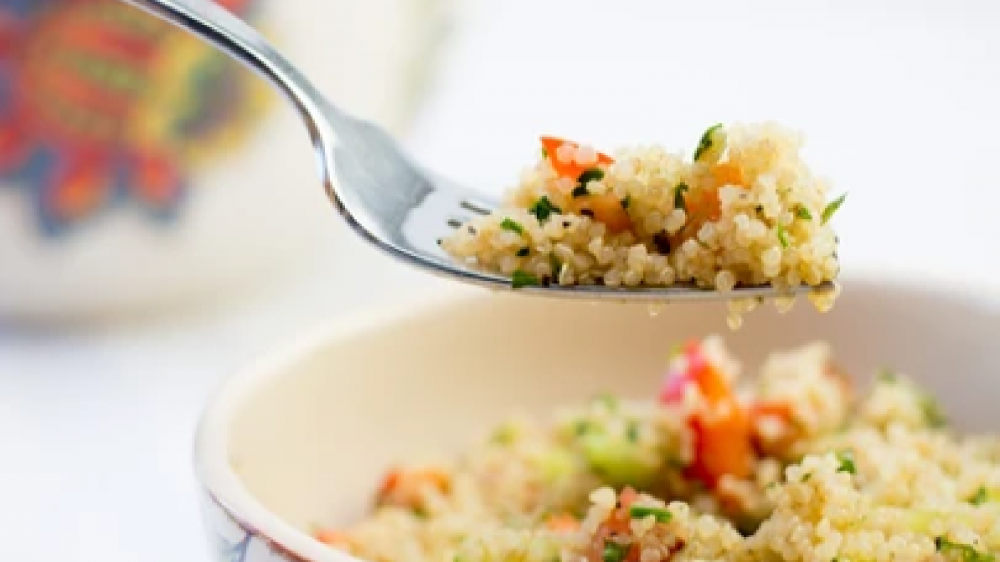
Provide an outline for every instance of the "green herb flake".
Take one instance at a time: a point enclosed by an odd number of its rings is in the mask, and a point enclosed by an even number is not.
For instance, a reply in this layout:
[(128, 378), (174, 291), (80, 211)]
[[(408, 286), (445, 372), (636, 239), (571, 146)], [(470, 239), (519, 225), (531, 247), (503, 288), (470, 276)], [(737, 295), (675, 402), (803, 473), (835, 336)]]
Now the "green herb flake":
[(619, 543), (612, 540), (606, 540), (603, 548), (602, 557), (603, 562), (622, 562), (626, 557), (628, 550), (628, 546)]
[(523, 247), (516, 252), (516, 256), (521, 257), (525, 257), (529, 255), (530, 253), (530, 248), (526, 247)]
[(573, 189), (571, 193), (574, 198), (581, 197), (589, 195), (589, 192), (586, 185), (579, 185)]
[(986, 487), (984, 486), (980, 486), (974, 495), (969, 499), (969, 503), (975, 506), (980, 506), (986, 503), (989, 499)]
[(638, 422), (634, 420), (630, 420), (626, 427), (626, 437), (629, 442), (633, 443), (637, 443), (639, 440), (639, 434), (640, 430)]
[(882, 368), (879, 372), (877, 376), (879, 382), (887, 384), (894, 384), (898, 382), (898, 376), (892, 369), (886, 368)]
[(619, 402), (617, 397), (610, 393), (602, 393), (594, 397), (593, 402), (595, 403), (602, 404), (610, 411), (616, 411), (619, 405)]
[(677, 209), (682, 209), (686, 210), (685, 199), (685, 193), (689, 190), (689, 186), (686, 183), (682, 182), (675, 187), (674, 194), (674, 207)]
[(501, 228), (505, 230), (511, 231), (520, 235), (524, 233), (524, 229), (522, 225), (515, 221), (509, 218), (505, 218), (501, 223)]
[(854, 475), (858, 474), (855, 461), (852, 451), (847, 450), (836, 453), (839, 464), (836, 472), (845, 472)]
[(542, 157), (547, 159), (549, 155), (545, 147), (543, 146), (541, 149), (541, 153)]
[(629, 510), (630, 519), (645, 519), (646, 517), (653, 516), (658, 523), (668, 523), (672, 518), (672, 514), (667, 508), (662, 508), (639, 506), (632, 506)]
[(991, 553), (978, 551), (973, 546), (965, 544), (953, 542), (944, 537), (938, 537), (934, 539), (937, 551), (943, 554), (948, 555), (953, 559), (959, 559), (965, 562), (996, 562), (996, 556)]
[(821, 216), (822, 220), (821, 223), (824, 224), (828, 222), (845, 201), (847, 194), (845, 193), (828, 204), (824, 209)]
[(540, 285), (538, 277), (530, 273), (521, 270), (517, 270), (513, 273), (512, 280), (512, 288), (516, 289), (531, 286), (536, 286)]
[(812, 220), (812, 215), (808, 209), (800, 205), (796, 209), (795, 213), (797, 218), (805, 220)]
[(946, 426), (948, 422), (947, 418), (936, 400), (928, 394), (923, 394), (920, 398), (920, 407), (924, 415), (925, 420), (928, 426), (932, 428), (942, 428)]
[(550, 266), (553, 276), (557, 276), (561, 270), (562, 264), (554, 254), (549, 255)]
[(540, 222), (544, 222), (553, 214), (560, 214), (563, 212), (549, 200), (547, 196), (541, 196), (528, 210), (528, 212), (536, 217)]
[(812, 478), (813, 474), (812, 472), (808, 472), (801, 478), (800, 482), (805, 483), (809, 481)]
[(621, 200), (621, 205), (623, 209), (628, 210), (630, 206), (631, 202), (631, 196), (632, 195), (628, 194)]
[(714, 142), (712, 137), (724, 126), (720, 123), (719, 123), (712, 126), (705, 131), (702, 136), (695, 151), (694, 156), (695, 161), (699, 160), (708, 150), (712, 148)]
[(605, 172), (598, 168), (590, 168), (581, 173), (577, 180), (579, 184), (585, 186), (588, 182), (596, 180), (602, 180), (605, 176)]
[(582, 420), (578, 420), (574, 425), (574, 431), (575, 435), (580, 436), (587, 434), (591, 429), (591, 424), (588, 420), (584, 419)]
[(516, 440), (517, 432), (515, 428), (509, 425), (502, 425), (494, 430), (494, 431), (490, 437), (490, 442), (499, 445), (510, 445)]
[(779, 224), (776, 229), (778, 238), (780, 243), (783, 248), (789, 248), (789, 243), (786, 231), (784, 226)]

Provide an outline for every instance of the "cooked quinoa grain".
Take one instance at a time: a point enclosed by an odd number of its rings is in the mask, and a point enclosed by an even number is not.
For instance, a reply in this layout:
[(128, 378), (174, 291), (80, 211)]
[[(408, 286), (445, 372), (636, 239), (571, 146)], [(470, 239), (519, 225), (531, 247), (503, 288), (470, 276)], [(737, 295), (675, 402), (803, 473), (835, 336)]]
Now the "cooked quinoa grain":
[[(770, 285), (782, 290), (803, 285), (818, 286), (838, 275), (837, 238), (828, 222), (844, 202), (843, 195), (829, 202), (829, 185), (806, 166), (800, 156), (801, 137), (776, 124), (712, 126), (698, 143), (692, 160), (651, 145), (623, 149), (612, 157), (587, 146), (543, 136), (543, 150), (536, 164), (522, 173), (519, 184), (508, 195), (505, 206), (488, 216), (478, 217), (442, 241), (443, 248), (458, 261), (505, 276), (535, 279), (536, 284), (577, 285), (602, 284), (613, 287), (666, 286), (685, 284), (727, 292), (737, 287)], [(821, 310), (829, 309), (836, 295), (827, 293), (812, 299)]]
[(1000, 554), (1000, 441), (994, 436), (962, 436), (949, 429), (938, 405), (909, 379), (886, 369), (870, 389), (861, 394), (833, 364), (829, 347), (820, 343), (771, 355), (750, 383), (739, 385), (740, 367), (716, 337), (689, 344), (675, 354), (656, 401), (625, 401), (608, 394), (556, 412), (547, 420), (515, 416), (459, 457), (441, 465), (404, 465), (389, 471), (376, 494), (376, 508), (367, 518), (341, 530), (323, 529), (316, 538), (373, 562), (659, 562), (664, 561), (807, 562), (995, 562)]

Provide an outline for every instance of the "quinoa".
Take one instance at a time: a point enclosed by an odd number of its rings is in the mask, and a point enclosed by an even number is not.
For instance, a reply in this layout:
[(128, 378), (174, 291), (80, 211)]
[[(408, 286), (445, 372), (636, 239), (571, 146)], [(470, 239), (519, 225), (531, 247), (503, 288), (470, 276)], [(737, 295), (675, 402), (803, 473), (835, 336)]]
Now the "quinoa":
[(995, 562), (1000, 549), (1000, 442), (995, 435), (961, 435), (951, 429), (930, 397), (905, 375), (884, 372), (862, 393), (832, 364), (832, 351), (826, 344), (816, 343), (771, 355), (751, 380), (741, 382), (741, 368), (716, 336), (685, 345), (673, 355), (663, 387), (655, 400), (624, 400), (608, 394), (554, 411), (549, 417), (514, 416), (463, 453), (442, 463), (400, 465), (389, 471), (376, 493), (376, 506), (367, 517), (348, 526), (316, 533), (322, 541), (373, 562), (644, 562), (714, 560), (740, 562), (773, 561), (865, 561)]
[[(729, 292), (738, 287), (771, 286), (783, 292), (802, 285), (817, 287), (835, 279), (839, 271), (836, 236), (828, 221), (844, 201), (844, 196), (828, 201), (829, 185), (809, 169), (800, 156), (801, 136), (775, 123), (716, 125), (704, 133), (692, 160), (658, 146), (638, 146), (620, 149), (613, 157), (599, 153), (593, 147), (543, 136), (543, 150), (536, 164), (522, 172), (518, 185), (508, 193), (504, 206), (488, 216), (475, 217), (441, 242), (444, 250), (460, 263), (516, 279), (515, 285), (605, 285), (611, 287), (669, 286), (684, 285)], [(754, 299), (734, 299), (730, 306), (731, 324), (739, 325), (740, 314), (753, 310), (759, 302)], [(810, 297), (820, 310), (830, 309), (836, 294), (830, 291), (815, 291)], [(794, 298), (786, 295), (778, 305), (786, 311)]]

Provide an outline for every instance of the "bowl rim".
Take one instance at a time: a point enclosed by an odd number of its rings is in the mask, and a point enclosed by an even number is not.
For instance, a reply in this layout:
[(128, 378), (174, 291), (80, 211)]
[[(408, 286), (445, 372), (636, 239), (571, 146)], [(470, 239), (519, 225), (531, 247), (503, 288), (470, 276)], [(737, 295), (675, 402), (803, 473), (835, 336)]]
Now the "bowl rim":
[[(320, 543), (267, 509), (247, 489), (229, 464), (228, 424), (240, 404), (263, 384), (286, 373), (295, 363), (340, 339), (370, 333), (394, 322), (448, 310), (470, 302), (482, 301), (490, 297), (490, 292), (471, 291), (445, 292), (416, 299), (395, 299), (376, 308), (349, 314), (301, 334), (293, 335), (243, 366), (217, 386), (206, 401), (197, 424), (194, 447), (195, 476), (203, 490), (233, 518), (300, 559), (315, 562), (365, 562), (359, 558)], [(856, 285), (868, 290), (879, 287), (888, 288), (894, 292), (918, 295), (928, 299), (990, 306), (992, 314), (1000, 315), (1000, 292), (996, 288), (975, 283), (973, 279), (936, 273), (878, 269), (842, 275), (839, 282), (845, 285)]]

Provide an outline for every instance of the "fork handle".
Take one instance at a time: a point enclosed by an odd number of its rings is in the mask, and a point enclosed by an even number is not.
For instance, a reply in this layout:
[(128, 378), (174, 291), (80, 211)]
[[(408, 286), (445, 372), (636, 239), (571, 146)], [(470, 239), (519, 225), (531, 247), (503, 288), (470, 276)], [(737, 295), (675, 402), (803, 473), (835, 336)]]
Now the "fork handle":
[(299, 112), (309, 127), (311, 136), (317, 140), (319, 126), (325, 113), (327, 119), (347, 116), (343, 112), (331, 104), (307, 78), (289, 61), (278, 52), (270, 43), (248, 24), (211, 0), (122, 0), (190, 32), (223, 51), (264, 78), (284, 94)]

